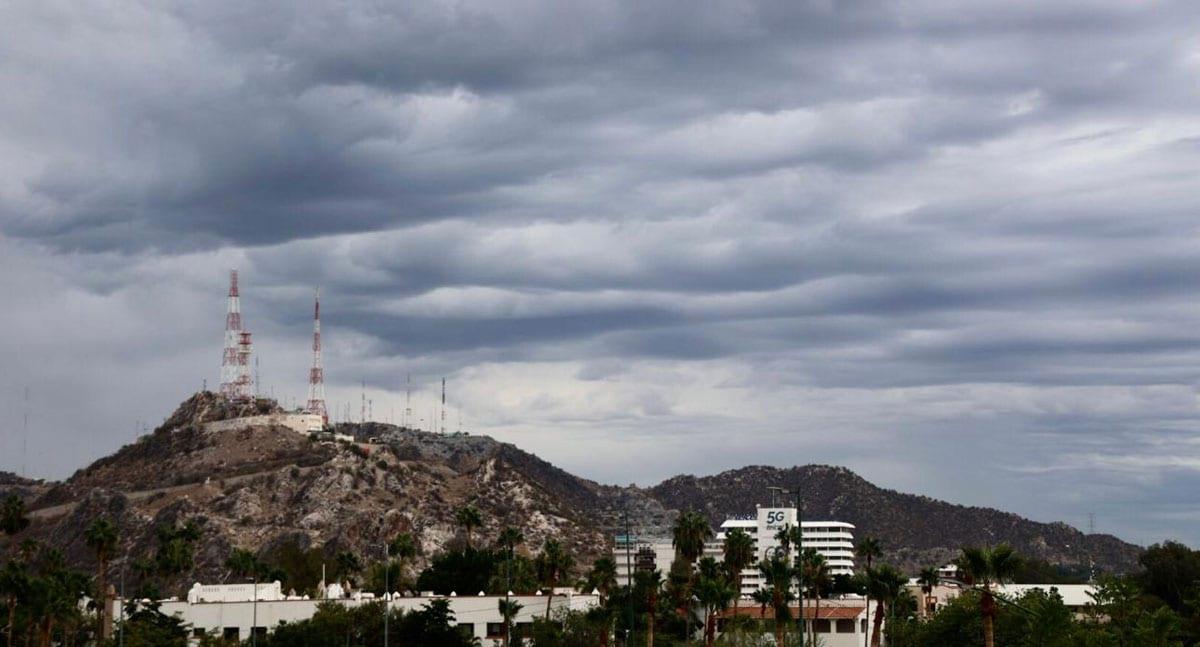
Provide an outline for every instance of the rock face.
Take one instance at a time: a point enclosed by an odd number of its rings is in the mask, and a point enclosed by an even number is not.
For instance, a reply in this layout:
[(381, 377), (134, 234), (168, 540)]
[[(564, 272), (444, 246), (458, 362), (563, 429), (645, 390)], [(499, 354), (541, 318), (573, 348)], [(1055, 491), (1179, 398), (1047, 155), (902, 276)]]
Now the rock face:
[(762, 466), (751, 466), (706, 477), (676, 476), (650, 489), (650, 494), (669, 508), (701, 510), (717, 525), (727, 513), (746, 512), (746, 502), (762, 501), (769, 485), (801, 484), (803, 510), (807, 519), (834, 519), (855, 524), (857, 536), (873, 535), (881, 539), (887, 559), (910, 570), (922, 566), (945, 563), (957, 555), (961, 546), (1010, 543), (1023, 554), (1065, 566), (1086, 567), (1092, 560), (1102, 571), (1135, 571), (1141, 549), (1107, 534), (1087, 535), (1063, 523), (1040, 523), (994, 509), (956, 505), (924, 497), (879, 488), (845, 468), (815, 465), (784, 469)]
[(678, 476), (649, 489), (603, 485), (571, 475), (533, 455), (485, 436), (434, 434), (375, 423), (339, 426), (337, 431), (358, 438), (359, 443), (324, 442), (282, 427), (263, 426), (216, 432), (204, 431), (202, 423), (278, 410), (274, 402), (263, 400), (236, 408), (210, 392), (191, 397), (154, 432), (83, 469), (62, 483), (43, 484), (4, 476), (0, 485), (28, 500), (36, 521), (25, 534), (60, 547), (75, 566), (91, 570), (95, 565), (81, 538), (82, 530), (100, 514), (116, 521), (122, 541), (111, 566), (114, 574), (157, 550), (157, 528), (193, 521), (201, 530), (192, 571), (169, 582), (167, 592), (179, 594), (194, 581), (217, 582), (227, 577), (222, 564), (233, 546), (263, 552), (287, 542), (303, 550), (318, 549), (332, 559), (345, 549), (373, 562), (382, 543), (400, 532), (412, 532), (424, 550), (418, 567), (458, 535), (453, 512), (468, 503), (481, 509), (485, 526), (475, 532), (476, 542), (492, 540), (503, 526), (520, 527), (531, 550), (549, 536), (560, 540), (583, 565), (611, 549), (611, 536), (630, 530), (641, 536), (666, 536), (679, 509), (700, 509), (717, 525), (727, 513), (749, 513), (772, 484), (803, 482), (806, 514), (855, 522), (861, 534), (879, 535), (892, 558), (907, 567), (945, 561), (963, 544), (1009, 541), (1026, 553), (1055, 563), (1076, 564), (1091, 558), (1104, 570), (1134, 569), (1139, 548), (1105, 535), (1086, 536), (1063, 524), (1039, 524), (996, 510), (964, 507), (877, 488), (847, 470), (816, 465), (789, 469), (750, 467), (708, 477)]

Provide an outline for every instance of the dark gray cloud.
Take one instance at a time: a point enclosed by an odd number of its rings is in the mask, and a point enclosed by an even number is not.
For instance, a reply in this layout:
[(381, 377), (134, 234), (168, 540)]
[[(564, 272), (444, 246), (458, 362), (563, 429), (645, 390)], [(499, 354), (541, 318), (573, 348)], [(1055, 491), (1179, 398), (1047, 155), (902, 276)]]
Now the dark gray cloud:
[(516, 441), (579, 473), (622, 482), (757, 463), (841, 462), (886, 485), (1078, 524), (1093, 510), (1104, 528), (1141, 542), (1169, 536), (1200, 542), (1194, 492), (1200, 345), (1197, 161), (1200, 53), (1193, 2), (981, 2), (958, 6), (929, 2), (393, 3), (328, 4), (193, 2), (87, 8), (66, 3), (18, 2), (0, 8), (0, 282), (9, 300), (0, 316), (0, 353), (6, 358), (0, 467), (58, 476), (127, 440), (217, 373), (225, 269), (242, 268), (246, 319), (258, 339), (263, 389), (287, 400), (303, 398), (310, 289), (324, 289), (331, 408), (357, 413), (364, 381), (378, 418), (401, 416), (407, 374), (417, 386), (414, 418), (431, 419), (436, 379), (450, 374), (453, 404), (467, 427)]

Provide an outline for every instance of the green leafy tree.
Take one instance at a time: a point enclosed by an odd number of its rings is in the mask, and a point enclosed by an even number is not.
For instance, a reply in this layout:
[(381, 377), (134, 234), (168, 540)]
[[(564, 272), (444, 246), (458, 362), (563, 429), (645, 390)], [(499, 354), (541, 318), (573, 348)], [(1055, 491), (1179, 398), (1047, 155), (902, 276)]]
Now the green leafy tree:
[(605, 603), (610, 593), (617, 587), (616, 572), (616, 563), (612, 558), (603, 557), (594, 561), (592, 566), (582, 582), (583, 589), (587, 592), (595, 590), (599, 592), (601, 606)]
[(428, 567), (420, 573), (417, 579), (417, 589), (424, 591), (433, 591), (440, 595), (446, 595), (452, 592), (471, 594), (487, 590), (500, 591), (503, 585), (496, 577), (502, 558), (492, 551), (463, 548), (456, 548), (435, 556)]
[(981, 592), (980, 611), (982, 616), (985, 647), (994, 647), (994, 625), (997, 608), (992, 588), (994, 584), (1001, 584), (1010, 580), (1019, 567), (1020, 557), (1008, 544), (1001, 544), (994, 547), (963, 547), (960, 559), (957, 564), (967, 584), (979, 587)]

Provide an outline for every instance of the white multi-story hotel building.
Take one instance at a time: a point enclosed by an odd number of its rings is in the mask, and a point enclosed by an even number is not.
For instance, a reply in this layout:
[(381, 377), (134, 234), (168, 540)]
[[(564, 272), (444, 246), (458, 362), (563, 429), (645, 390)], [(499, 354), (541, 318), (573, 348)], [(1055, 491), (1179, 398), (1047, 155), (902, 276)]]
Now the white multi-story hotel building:
[[(756, 564), (774, 552), (781, 546), (775, 535), (785, 526), (796, 527), (796, 508), (759, 507), (753, 516), (727, 519), (721, 526), (714, 539), (706, 545), (705, 554), (720, 561), (723, 557), (723, 546), (726, 533), (738, 528), (748, 534), (755, 543), (754, 563), (743, 572), (741, 594), (748, 595), (761, 587), (761, 578)], [(825, 557), (831, 575), (852, 575), (854, 571), (854, 525), (837, 521), (802, 521), (803, 549), (814, 549)], [(659, 569), (665, 574), (670, 570), (675, 554), (670, 539), (639, 541), (617, 536), (613, 557), (617, 565), (617, 581), (622, 587), (628, 580), (628, 567), (634, 571)], [(793, 546), (793, 560), (799, 553), (799, 546)]]
[[(757, 562), (773, 554), (779, 549), (780, 543), (776, 536), (779, 531), (786, 526), (795, 528), (797, 516), (795, 508), (769, 508), (759, 507), (754, 516), (728, 519), (723, 523), (713, 542), (708, 545), (705, 552), (719, 559), (723, 552), (724, 539), (729, 532), (739, 529), (746, 533), (755, 541), (755, 564), (742, 572), (742, 594), (747, 595), (761, 587), (761, 576), (757, 568)], [(854, 525), (837, 521), (801, 521), (803, 549), (814, 549), (825, 558), (830, 575), (852, 575), (854, 571)], [(792, 546), (793, 560), (799, 553), (800, 546)]]

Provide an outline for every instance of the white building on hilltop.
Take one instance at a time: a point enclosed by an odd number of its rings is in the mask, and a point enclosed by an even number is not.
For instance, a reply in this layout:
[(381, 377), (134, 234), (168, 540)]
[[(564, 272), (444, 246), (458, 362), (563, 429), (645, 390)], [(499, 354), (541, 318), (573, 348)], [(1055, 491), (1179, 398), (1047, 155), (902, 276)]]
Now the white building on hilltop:
[[(713, 557), (719, 561), (723, 560), (723, 545), (726, 534), (736, 529), (746, 532), (754, 542), (754, 563), (743, 572), (741, 594), (746, 597), (762, 586), (757, 563), (777, 550), (781, 546), (775, 535), (785, 526), (796, 527), (796, 508), (770, 508), (760, 507), (754, 516), (731, 518), (722, 523), (714, 539), (706, 545), (704, 555)], [(825, 557), (830, 575), (852, 575), (854, 571), (854, 525), (838, 521), (802, 521), (803, 549), (814, 549)], [(670, 539), (644, 540), (619, 536), (615, 540), (613, 558), (617, 566), (617, 584), (622, 587), (627, 583), (629, 570), (661, 570), (665, 575), (670, 569), (676, 555)], [(793, 546), (793, 560), (799, 553), (799, 547)]]

